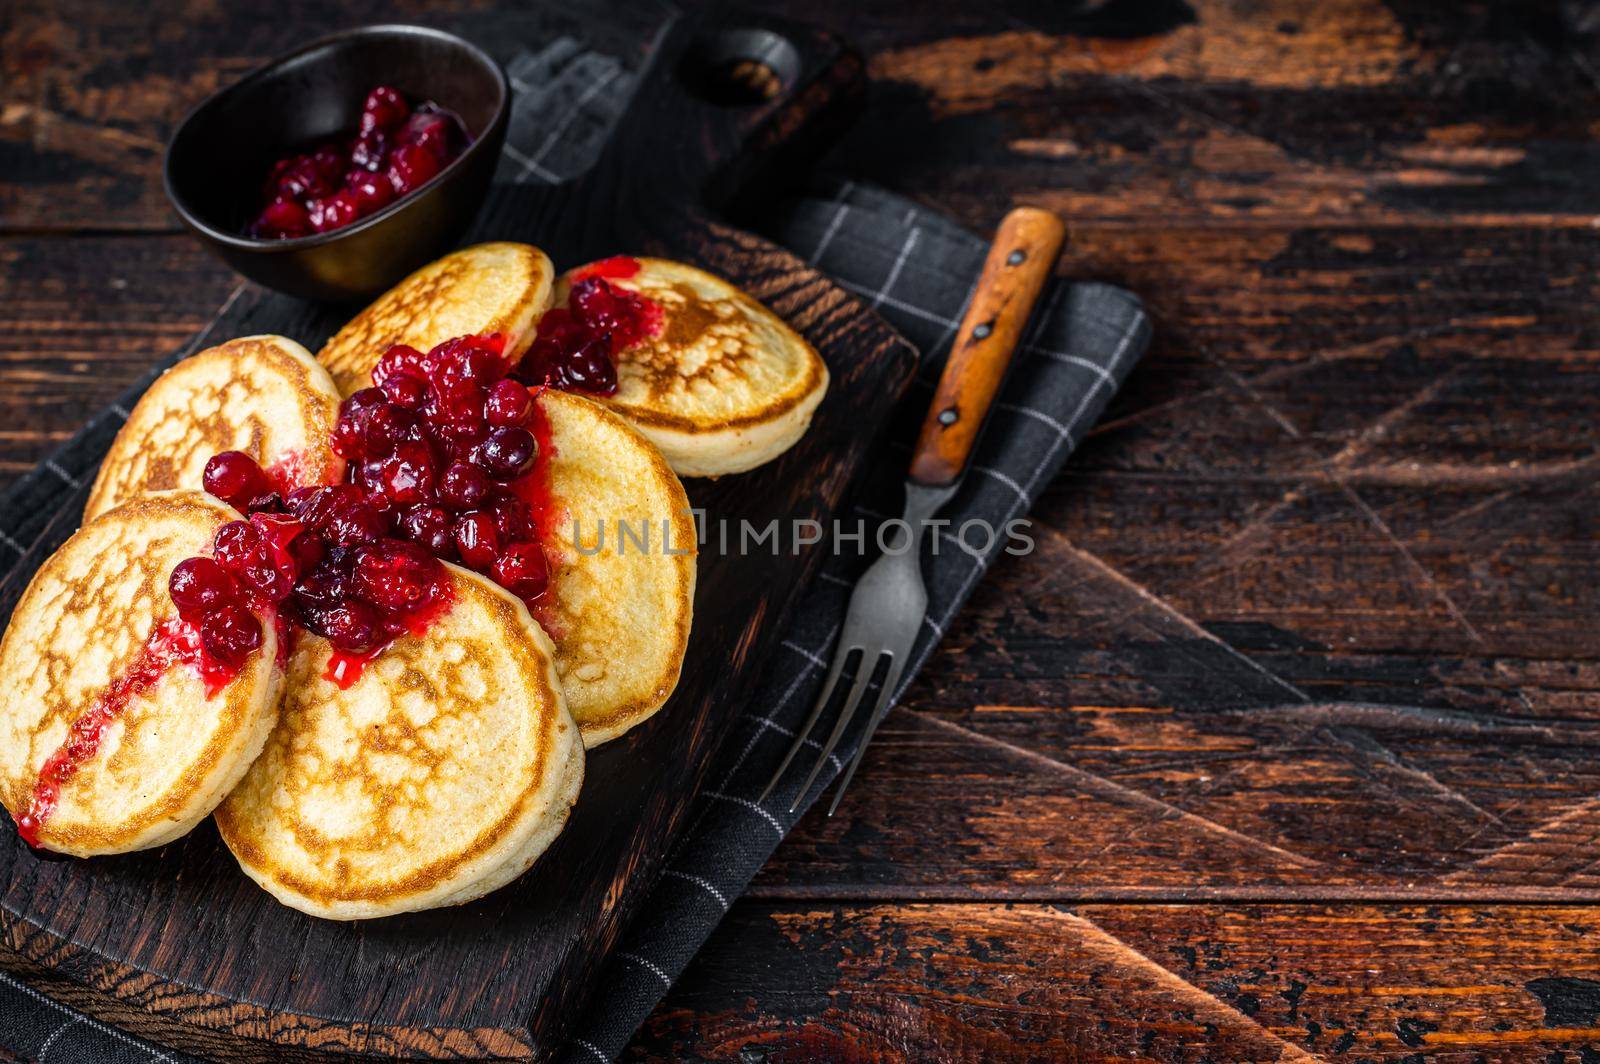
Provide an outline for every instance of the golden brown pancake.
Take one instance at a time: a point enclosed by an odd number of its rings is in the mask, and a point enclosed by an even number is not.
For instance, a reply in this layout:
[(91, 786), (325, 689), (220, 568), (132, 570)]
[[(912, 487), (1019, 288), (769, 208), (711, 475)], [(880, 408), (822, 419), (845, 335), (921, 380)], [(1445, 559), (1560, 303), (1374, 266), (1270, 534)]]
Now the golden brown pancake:
[(521, 602), (486, 579), (449, 565), (456, 600), (424, 635), (402, 637), (382, 652), (345, 691), (324, 678), (332, 649), (320, 636), (302, 635), (290, 660), (280, 721), (258, 760), (215, 814), (222, 836), (247, 874), (284, 904), (325, 919), (362, 919), (462, 903), (498, 888), (524, 872), (559, 833), (582, 784), (583, 748), (554, 672), (552, 646)]
[[(826, 366), (812, 347), (769, 309), (718, 277), (685, 264), (662, 259), (639, 258), (640, 272), (627, 278), (605, 277), (610, 284), (647, 296), (664, 309), (663, 327), (657, 335), (624, 351), (617, 358), (618, 390), (600, 401), (633, 424), (658, 447), (676, 473), (686, 476), (712, 476), (742, 472), (774, 459), (802, 437), (830, 382)], [(577, 268), (558, 280), (554, 303), (565, 306)]]
[[(177, 616), (166, 589), (170, 571), (180, 560), (206, 552), (218, 527), (240, 515), (221, 502), (200, 492), (174, 492), (135, 499), (84, 526), (42, 566), (25, 592), (0, 643), (0, 800), (16, 820), (27, 810), (41, 768), (66, 739), (70, 724), (93, 706), (114, 679), (127, 674), (156, 625)], [(58, 805), (44, 821), (38, 840), (47, 848), (80, 856), (123, 852), (156, 846), (185, 834), (220, 802), (259, 753), (274, 723), (283, 674), (276, 666), (274, 625), (263, 622), (263, 643), (235, 678), (209, 699), (198, 673), (182, 664), (169, 668), (108, 727), (97, 750), (60, 788)]]
[(445, 340), (469, 334), (500, 334), (506, 339), (505, 355), (515, 362), (533, 341), (537, 324), (550, 303), (553, 269), (547, 256), (535, 246), (496, 241), (465, 248), (417, 270), (371, 304), (329, 340), (317, 356), (346, 396), (371, 384), (371, 370), (391, 345), (406, 344), (425, 352)]
[(345, 464), (332, 449), (332, 433), (341, 399), (331, 379), (302, 346), (281, 336), (261, 335), (232, 340), (189, 357), (162, 374), (138, 402), (104, 459), (85, 507), (85, 521), (94, 519), (122, 502), (148, 493), (181, 488), (200, 490), (204, 467), (212, 456), (226, 450), (243, 450), (265, 468), (279, 464), (297, 485), (337, 482)]
[[(563, 511), (562, 528), (546, 531), (546, 544), (556, 552), (554, 583), (534, 612), (555, 642), (557, 671), (586, 746), (591, 748), (625, 732), (659, 710), (676, 686), (688, 641), (696, 575), (696, 529), (682, 485), (653, 445), (623, 420), (592, 401), (560, 391), (546, 391), (538, 401), (550, 423), (555, 453), (550, 469), (552, 491)], [(618, 522), (625, 524), (631, 535), (622, 539)]]

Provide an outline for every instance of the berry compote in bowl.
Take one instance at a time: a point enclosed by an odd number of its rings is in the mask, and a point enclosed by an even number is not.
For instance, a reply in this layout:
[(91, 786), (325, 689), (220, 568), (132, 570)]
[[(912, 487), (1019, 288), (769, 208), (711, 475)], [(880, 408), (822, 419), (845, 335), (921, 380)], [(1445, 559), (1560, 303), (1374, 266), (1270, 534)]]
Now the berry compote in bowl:
[[(185, 223), (209, 248), (240, 273), (269, 288), (312, 299), (345, 300), (374, 296), (457, 242), (482, 204), (501, 152), (510, 108), (510, 88), (500, 65), (478, 47), (454, 35), (421, 26), (381, 25), (346, 31), (320, 39), (263, 67), (202, 103), (180, 124), (167, 149), (164, 177), (168, 196)], [(295, 166), (302, 159), (308, 180), (327, 185), (302, 190)]]

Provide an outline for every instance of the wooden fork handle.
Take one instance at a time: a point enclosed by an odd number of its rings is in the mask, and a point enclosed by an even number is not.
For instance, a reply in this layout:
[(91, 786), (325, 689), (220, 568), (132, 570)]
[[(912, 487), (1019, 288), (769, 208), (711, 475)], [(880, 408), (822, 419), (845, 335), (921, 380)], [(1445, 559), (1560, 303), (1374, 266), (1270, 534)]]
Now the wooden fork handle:
[(916, 483), (935, 488), (955, 483), (964, 471), (981, 428), (1036, 303), (1060, 253), (1065, 237), (1065, 225), (1053, 212), (1021, 206), (1008, 213), (1000, 225), (927, 414), (911, 461), (910, 478)]

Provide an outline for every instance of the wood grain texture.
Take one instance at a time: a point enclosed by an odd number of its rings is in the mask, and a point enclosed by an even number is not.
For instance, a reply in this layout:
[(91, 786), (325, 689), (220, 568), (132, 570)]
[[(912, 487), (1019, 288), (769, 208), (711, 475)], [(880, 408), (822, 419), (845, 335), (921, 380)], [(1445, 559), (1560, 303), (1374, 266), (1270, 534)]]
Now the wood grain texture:
[[(874, 5), (818, 0), (805, 15), (847, 35), (866, 55), (871, 105), (822, 163), (906, 193), (983, 233), (1015, 202), (1058, 210), (1075, 231), (1061, 272), (1128, 285), (1156, 315), (1156, 345), (1034, 511), (1037, 552), (999, 563), (879, 736), (837, 816), (806, 818), (632, 1048), (632, 1059), (1274, 1059), (1296, 1051), (1331, 1060), (1588, 1061), (1600, 1053), (1595, 1001), (1600, 693), (1595, 495), (1600, 351), (1596, 38), (1566, 29), (1562, 2), (1439, 4), (1392, 0)], [(309, 6), (283, 18), (164, 0), (134, 8), (84, 1), (20, 12), (3, 33), (0, 199), (0, 470), (18, 472), (228, 295), (228, 277), (182, 239), (102, 233), (169, 231), (153, 149), (184, 105), (299, 35), (371, 17), (371, 5)]]
[(1060, 253), (1066, 234), (1062, 220), (1049, 212), (1025, 207), (1009, 211), (995, 232), (986, 259), (937, 384), (911, 457), (910, 479), (934, 488), (955, 483), (965, 470), (976, 441)]
[(1600, 924), (1593, 909), (1517, 906), (1219, 905), (771, 904), (744, 901), (733, 909), (721, 933), (673, 988), (623, 1060), (885, 1061), (889, 1060), (1228, 1061), (1550, 1062), (1590, 1060), (1600, 1039)]

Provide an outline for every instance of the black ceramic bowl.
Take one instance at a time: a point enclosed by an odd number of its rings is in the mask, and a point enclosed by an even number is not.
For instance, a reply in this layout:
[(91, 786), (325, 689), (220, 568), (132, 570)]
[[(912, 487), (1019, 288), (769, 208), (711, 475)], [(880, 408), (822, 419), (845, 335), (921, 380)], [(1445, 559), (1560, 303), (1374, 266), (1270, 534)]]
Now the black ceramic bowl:
[[(179, 126), (168, 147), (163, 175), (168, 196), (185, 223), (211, 250), (244, 276), (270, 288), (311, 299), (341, 300), (374, 295), (439, 254), (460, 237), (482, 204), (501, 152), (509, 113), (510, 90), (503, 70), (489, 55), (460, 37), (420, 26), (384, 25), (351, 30), (320, 39), (260, 69), (202, 103)], [(414, 99), (431, 100), (460, 116), (473, 140), (465, 152), (423, 188), (342, 229), (290, 240), (258, 240), (243, 234), (260, 207), (259, 189), (273, 161), (356, 127), (367, 91), (380, 84), (393, 86)]]

